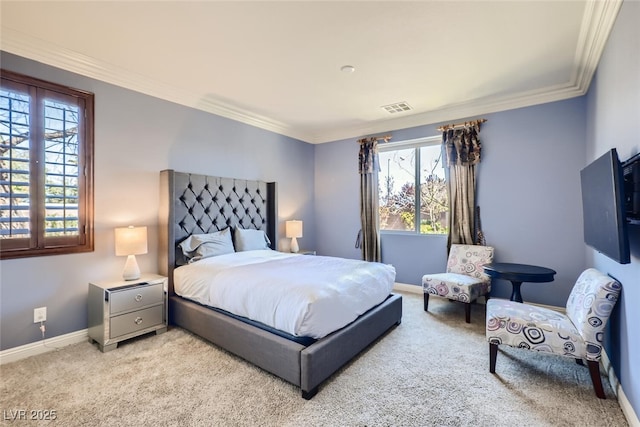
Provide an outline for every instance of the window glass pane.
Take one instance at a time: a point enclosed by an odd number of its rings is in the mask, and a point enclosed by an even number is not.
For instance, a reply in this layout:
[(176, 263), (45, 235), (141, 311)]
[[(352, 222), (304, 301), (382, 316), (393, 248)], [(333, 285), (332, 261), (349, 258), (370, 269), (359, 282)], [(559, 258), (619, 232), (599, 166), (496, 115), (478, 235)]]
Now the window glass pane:
[(396, 145), (395, 151), (392, 146), (382, 147), (379, 156), (380, 163), (379, 184), (379, 208), (380, 230), (412, 232), (423, 234), (447, 234), (449, 204), (445, 170), (442, 164), (441, 147), (438, 136), (419, 140), (400, 141)]
[(30, 144), (29, 125), (30, 97), (26, 94), (0, 89), (0, 239), (25, 238), (30, 237), (30, 201), (29, 197), (30, 175)]
[(78, 165), (79, 151), (78, 130), (79, 110), (77, 106), (46, 99), (45, 103), (45, 155), (45, 236), (61, 236), (78, 235), (78, 196), (79, 192)]
[(442, 164), (441, 145), (431, 145), (420, 148), (420, 233), (427, 234), (448, 234), (448, 196), (444, 169)]
[(415, 231), (415, 186), (416, 180), (415, 175), (416, 149), (410, 148), (383, 152), (379, 153), (380, 168), (379, 179), (379, 198), (380, 230), (411, 231)]

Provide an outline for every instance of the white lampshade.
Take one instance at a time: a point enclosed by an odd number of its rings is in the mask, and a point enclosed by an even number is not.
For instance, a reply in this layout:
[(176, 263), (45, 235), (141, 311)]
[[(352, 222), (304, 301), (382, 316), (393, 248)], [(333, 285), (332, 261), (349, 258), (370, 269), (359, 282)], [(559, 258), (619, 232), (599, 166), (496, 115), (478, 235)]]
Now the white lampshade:
[(123, 273), (124, 280), (134, 280), (140, 278), (140, 271), (136, 260), (135, 255), (146, 254), (148, 250), (147, 243), (147, 227), (138, 227), (128, 226), (130, 227), (118, 228), (115, 229), (115, 248), (116, 256), (128, 256)]
[(303, 222), (299, 220), (290, 220), (286, 222), (285, 226), (286, 238), (299, 238), (303, 237)]
[(146, 254), (148, 250), (147, 243), (147, 227), (138, 227), (128, 226), (130, 227), (118, 228), (115, 229), (115, 244), (116, 256), (122, 256)]
[(285, 233), (287, 238), (291, 238), (291, 244), (290, 248), (291, 252), (296, 253), (300, 250), (297, 242), (297, 238), (303, 237), (303, 222), (299, 220), (290, 220), (285, 222)]

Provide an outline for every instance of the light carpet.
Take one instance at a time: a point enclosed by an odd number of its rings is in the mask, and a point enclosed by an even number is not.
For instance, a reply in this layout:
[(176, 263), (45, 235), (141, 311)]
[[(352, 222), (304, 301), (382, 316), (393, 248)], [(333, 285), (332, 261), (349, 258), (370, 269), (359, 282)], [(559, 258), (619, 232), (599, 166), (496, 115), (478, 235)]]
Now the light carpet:
[(580, 366), (570, 359), (507, 348), (499, 350), (495, 376), (488, 372), (488, 345), (485, 338), (483, 305), (472, 306), (472, 324), (464, 323), (464, 306), (431, 297), (429, 313), (422, 311), (422, 295), (403, 293), (403, 321), (321, 386), (319, 393), (310, 401), (301, 398), (299, 389), (265, 372), (179, 328), (171, 328), (166, 334), (150, 335), (119, 344), (118, 349), (104, 354), (87, 342), (1, 366), (0, 407), (3, 425), (24, 425), (7, 419), (16, 410), (50, 410), (56, 412), (56, 420), (39, 424), (68, 426), (455, 426), (626, 426), (627, 422), (607, 380), (603, 375), (607, 400), (595, 396), (586, 366)]

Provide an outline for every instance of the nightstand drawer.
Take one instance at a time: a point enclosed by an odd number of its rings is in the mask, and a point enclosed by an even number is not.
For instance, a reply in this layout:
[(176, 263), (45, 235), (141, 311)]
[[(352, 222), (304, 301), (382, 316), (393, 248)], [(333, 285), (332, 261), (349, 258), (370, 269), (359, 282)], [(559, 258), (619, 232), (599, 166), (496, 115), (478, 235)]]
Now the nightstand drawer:
[(111, 339), (162, 324), (163, 322), (163, 304), (150, 308), (118, 316), (112, 317), (110, 320), (110, 337)]
[(111, 302), (110, 305), (110, 313), (113, 314), (133, 310), (150, 305), (162, 303), (163, 301), (163, 283), (146, 286), (136, 286), (135, 288), (116, 291), (110, 293)]

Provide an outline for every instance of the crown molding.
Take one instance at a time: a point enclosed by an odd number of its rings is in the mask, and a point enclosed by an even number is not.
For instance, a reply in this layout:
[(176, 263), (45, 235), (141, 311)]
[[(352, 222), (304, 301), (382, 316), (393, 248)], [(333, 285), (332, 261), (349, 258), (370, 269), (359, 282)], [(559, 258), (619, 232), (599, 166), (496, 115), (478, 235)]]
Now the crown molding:
[(583, 93), (587, 92), (598, 65), (617, 16), (624, 0), (607, 0), (605, 1), (587, 1), (581, 27), (576, 52), (574, 70), (571, 80)]
[(198, 95), (166, 83), (152, 80), (147, 77), (126, 69), (116, 67), (110, 64), (20, 32), (14, 29), (3, 27), (0, 39), (0, 49), (26, 58), (135, 91), (230, 119), (306, 142), (315, 144), (357, 137), (380, 132), (458, 120), (462, 118), (525, 107), (582, 96), (587, 92), (623, 0), (606, 0), (602, 1), (587, 1), (583, 17), (574, 60), (574, 69), (567, 84), (548, 87), (541, 90), (529, 91), (505, 97), (492, 97), (443, 107), (433, 111), (369, 123), (364, 125), (319, 131), (306, 131), (212, 97), (203, 99)]
[(0, 49), (7, 52), (111, 84), (162, 99), (217, 115), (297, 139), (306, 140), (306, 135), (297, 131), (286, 124), (234, 106), (212, 97), (203, 99), (197, 95), (176, 86), (153, 80), (130, 70), (124, 69), (38, 38), (33, 37), (11, 28), (3, 28), (0, 40)]
[(368, 125), (342, 129), (326, 132), (320, 135), (315, 135), (314, 143), (334, 141), (367, 135), (420, 126), (440, 124), (445, 122), (458, 121), (465, 118), (503, 111), (563, 100), (584, 95), (584, 91), (574, 85), (568, 86), (559, 85), (541, 90), (523, 92), (514, 96), (502, 97), (491, 97), (476, 101), (445, 106), (436, 110), (389, 120), (385, 121), (373, 122)]

